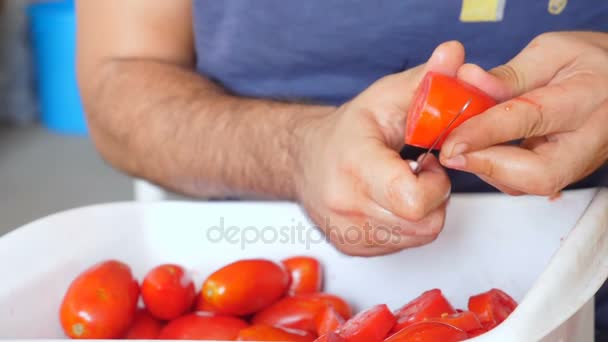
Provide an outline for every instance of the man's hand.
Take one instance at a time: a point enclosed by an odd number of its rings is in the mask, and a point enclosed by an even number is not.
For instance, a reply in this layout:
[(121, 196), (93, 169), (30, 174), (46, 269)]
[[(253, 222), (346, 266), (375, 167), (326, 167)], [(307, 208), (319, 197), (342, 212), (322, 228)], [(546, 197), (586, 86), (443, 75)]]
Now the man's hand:
[(455, 76), (458, 69), (464, 62), (464, 50), (461, 44), (449, 42), (438, 47), (426, 64), (407, 71), (382, 78), (350, 102), (330, 114), (314, 118), (307, 118), (294, 133), (301, 137), (301, 148), (295, 153), (298, 167), (297, 188), (298, 197), (314, 221), (321, 226), (337, 248), (347, 254), (364, 256), (385, 254), (431, 242), (435, 239), (443, 227), (446, 211), (446, 203), (450, 194), (450, 182), (444, 170), (435, 158), (428, 158), (420, 175), (414, 175), (407, 161), (402, 160), (398, 152), (403, 145), (406, 114), (414, 92), (425, 73), (432, 70)]
[[(457, 72), (460, 78), (482, 89), (503, 102), (479, 116), (467, 121), (452, 132), (444, 144), (440, 156), (441, 163), (448, 167), (473, 173), (504, 192), (515, 195), (530, 194), (551, 196), (571, 184), (584, 178), (603, 165), (608, 158), (608, 33), (579, 32), (545, 33), (532, 41), (521, 53), (508, 63), (487, 73), (475, 65), (465, 65)], [(505, 144), (523, 139), (519, 146)]]

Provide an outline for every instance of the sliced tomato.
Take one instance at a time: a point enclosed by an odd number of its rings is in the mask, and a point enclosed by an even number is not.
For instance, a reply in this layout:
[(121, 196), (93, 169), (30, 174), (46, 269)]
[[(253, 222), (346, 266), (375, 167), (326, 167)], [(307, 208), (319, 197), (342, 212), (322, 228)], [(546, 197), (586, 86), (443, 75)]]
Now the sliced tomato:
[(159, 336), (160, 332), (163, 327), (163, 323), (158, 319), (152, 316), (146, 309), (140, 308), (136, 313), (134, 321), (125, 335), (123, 339), (155, 339)]
[(504, 292), (498, 289), (491, 289), (490, 291), (470, 297), (468, 305), (469, 310), (477, 314), (484, 328), (489, 330), (495, 327), (504, 321), (517, 307), (517, 302)]
[(194, 283), (188, 272), (181, 265), (169, 264), (164, 264), (156, 267), (149, 271), (143, 280), (141, 290), (142, 298), (148, 311), (154, 316), (163, 320), (171, 320), (180, 316), (191, 309), (196, 296)]
[(336, 332), (348, 342), (370, 342), (383, 341), (391, 330), (396, 322), (395, 317), (385, 304), (381, 304), (359, 313), (346, 322)]
[(450, 124), (470, 98), (471, 102), (463, 113), (449, 128), (446, 135), (439, 142), (435, 148), (440, 149), (445, 139), (450, 132), (465, 121), (484, 112), (497, 104), (494, 99), (482, 91), (456, 78), (435, 72), (429, 72), (425, 76), (416, 91), (406, 119), (405, 144), (425, 148), (430, 148), (434, 142)]
[(327, 293), (314, 293), (310, 294), (306, 294), (298, 296), (300, 298), (304, 298), (325, 303), (325, 304), (333, 306), (338, 313), (345, 319), (348, 319), (352, 317), (353, 313), (352, 309), (349, 303), (344, 299), (339, 296)]
[(397, 322), (392, 332), (396, 332), (412, 324), (428, 319), (442, 317), (442, 315), (450, 315), (456, 312), (452, 306), (439, 289), (432, 289), (422, 294), (396, 311)]
[(386, 342), (458, 342), (468, 339), (468, 334), (464, 331), (448, 324), (437, 322), (418, 322), (403, 329), (383, 341)]
[(452, 314), (445, 314), (438, 318), (432, 318), (427, 321), (434, 322), (438, 322), (447, 324), (455, 327), (465, 331), (466, 332), (482, 329), (482, 325), (476, 314), (470, 311), (465, 311), (461, 312), (457, 312)]
[(318, 336), (324, 335), (330, 332), (335, 331), (344, 324), (345, 320), (335, 309), (333, 306), (328, 306), (315, 317), (316, 328)]
[(305, 331), (270, 326), (266, 325), (253, 325), (240, 331), (237, 340), (240, 341), (281, 341), (304, 342), (313, 342), (315, 339), (315, 335)]
[(302, 330), (314, 333), (316, 333), (315, 317), (327, 307), (327, 304), (322, 301), (305, 298), (299, 297), (286, 297), (267, 308), (254, 315), (252, 321), (255, 324), (284, 327)]
[(202, 288), (202, 293), (205, 300), (221, 313), (240, 316), (249, 315), (267, 307), (277, 301), (286, 293), (289, 283), (289, 275), (283, 267), (271, 261), (262, 259), (251, 259), (247, 260), (241, 260), (230, 264), (218, 270), (209, 276), (205, 281)]
[(322, 287), (323, 272), (320, 262), (315, 258), (303, 256), (297, 256), (299, 257), (294, 257), (283, 260), (282, 263), (287, 269), (291, 277), (290, 287), (288, 292), (290, 295), (294, 295), (320, 292)]
[(213, 313), (203, 312), (196, 312), (196, 313), (185, 315), (170, 322), (161, 330), (158, 339), (181, 340), (235, 340), (240, 331), (248, 326), (246, 322), (238, 318), (224, 315), (217, 315)]
[(334, 332), (330, 332), (326, 334), (321, 336), (314, 341), (315, 342), (346, 342), (346, 339), (345, 339), (338, 334)]
[(488, 332), (488, 330), (481, 328), (483, 329), (479, 329), (468, 332), (468, 336), (469, 338), (473, 338), (479, 336)]

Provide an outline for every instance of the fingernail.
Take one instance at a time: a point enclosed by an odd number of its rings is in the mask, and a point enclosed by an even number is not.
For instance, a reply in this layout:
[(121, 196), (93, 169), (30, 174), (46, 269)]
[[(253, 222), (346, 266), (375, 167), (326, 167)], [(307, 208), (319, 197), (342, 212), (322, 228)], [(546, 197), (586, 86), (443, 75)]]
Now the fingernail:
[(455, 169), (464, 169), (466, 166), (466, 158), (462, 155), (457, 155), (453, 157), (446, 160), (445, 160), (443, 164), (447, 167)]
[(469, 146), (467, 143), (457, 143), (453, 148), (450, 154), (451, 158), (452, 157), (464, 154), (464, 153), (468, 152)]

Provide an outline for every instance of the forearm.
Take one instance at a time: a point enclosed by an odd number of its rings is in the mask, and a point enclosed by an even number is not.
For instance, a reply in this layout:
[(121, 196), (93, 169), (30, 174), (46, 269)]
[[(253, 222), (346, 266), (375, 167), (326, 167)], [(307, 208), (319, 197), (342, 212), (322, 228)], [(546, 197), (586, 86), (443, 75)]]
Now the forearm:
[(265, 198), (295, 199), (293, 171), (296, 166), (295, 156), (299, 147), (297, 130), (309, 118), (322, 115), (330, 111), (330, 107), (282, 103), (264, 100), (240, 98), (229, 94), (212, 82), (188, 70), (175, 65), (148, 60), (111, 60), (98, 69), (95, 83), (80, 79), (93, 138), (102, 155), (114, 166), (132, 175), (146, 179), (175, 191), (197, 197), (231, 196)]

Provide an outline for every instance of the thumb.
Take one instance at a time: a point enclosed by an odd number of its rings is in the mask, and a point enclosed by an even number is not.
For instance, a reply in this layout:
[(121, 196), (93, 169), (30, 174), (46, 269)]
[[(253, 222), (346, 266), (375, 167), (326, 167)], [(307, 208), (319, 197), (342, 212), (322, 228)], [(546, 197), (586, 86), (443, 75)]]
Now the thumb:
[(391, 106), (398, 109), (405, 116), (410, 104), (416, 89), (427, 72), (433, 71), (455, 77), (458, 70), (464, 63), (465, 57), (465, 51), (463, 46), (460, 42), (454, 41), (450, 41), (441, 44), (436, 48), (426, 63), (404, 71), (399, 73), (386, 76), (374, 83), (366, 90), (357, 97), (355, 101), (369, 108), (373, 108)]

